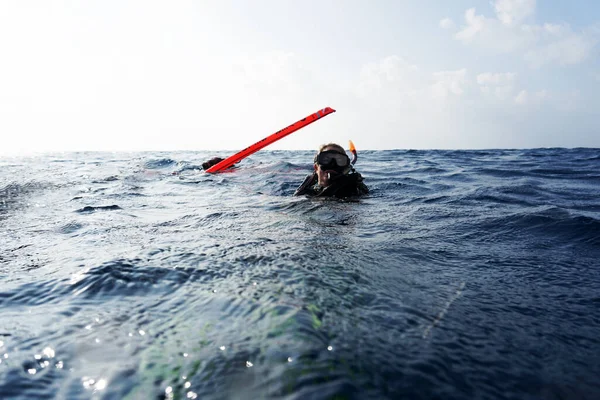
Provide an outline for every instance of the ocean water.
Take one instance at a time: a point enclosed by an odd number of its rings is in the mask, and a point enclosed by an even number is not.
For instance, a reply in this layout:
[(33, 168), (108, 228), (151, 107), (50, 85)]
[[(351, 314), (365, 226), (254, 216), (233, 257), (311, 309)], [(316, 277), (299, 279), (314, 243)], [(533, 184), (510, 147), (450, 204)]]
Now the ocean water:
[(19, 399), (587, 399), (600, 399), (600, 149), (538, 149), (473, 151), (362, 151), (356, 166), (372, 192), (366, 197), (344, 201), (291, 196), (311, 168), (313, 151), (262, 151), (243, 161), (235, 171), (210, 176), (201, 171), (200, 164), (217, 153), (203, 152), (142, 153), (68, 153), (29, 158), (0, 158), (0, 399)]

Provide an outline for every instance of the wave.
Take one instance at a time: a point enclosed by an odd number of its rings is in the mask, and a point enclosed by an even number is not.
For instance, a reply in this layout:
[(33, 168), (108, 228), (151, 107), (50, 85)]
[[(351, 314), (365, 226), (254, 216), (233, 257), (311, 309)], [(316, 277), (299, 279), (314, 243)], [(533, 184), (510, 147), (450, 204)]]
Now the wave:
[(548, 207), (527, 212), (520, 212), (484, 220), (477, 230), (483, 236), (493, 232), (500, 232), (504, 234), (518, 235), (519, 238), (527, 237), (532, 241), (550, 240), (565, 247), (572, 247), (582, 244), (594, 246), (600, 245), (600, 220), (587, 216), (576, 215), (564, 209), (556, 207)]
[[(176, 265), (170, 268), (148, 265), (148, 261), (140, 259), (122, 259), (110, 261), (94, 268), (82, 268), (67, 281), (51, 280), (25, 283), (9, 291), (0, 292), (0, 306), (5, 307), (28, 305), (32, 306), (65, 302), (92, 300), (102, 301), (110, 297), (154, 295), (159, 292), (172, 292), (180, 288), (188, 282), (205, 281), (212, 282), (216, 279), (224, 279), (228, 274), (229, 268), (221, 262), (212, 263), (212, 269), (203, 264), (207, 256), (188, 253), (183, 253), (170, 258), (168, 262)], [(188, 265), (201, 263), (203, 267), (177, 267), (177, 264)]]
[[(7, 182), (1, 188), (0, 303), (2, 322), (0, 333), (0, 397), (20, 398), (165, 398), (169, 387), (173, 397), (326, 398), (547, 398), (566, 396), (598, 397), (600, 368), (588, 360), (598, 347), (600, 275), (596, 267), (600, 258), (599, 161), (597, 150), (573, 149), (434, 151), (422, 150), (360, 151), (357, 168), (372, 192), (355, 202), (291, 196), (311, 168), (314, 151), (262, 151), (241, 162), (233, 172), (209, 175), (198, 169), (199, 162), (217, 154), (211, 152), (108, 154), (62, 154), (57, 164), (40, 158), (11, 161), (4, 170)], [(109, 384), (101, 391), (89, 382), (102, 379)], [(43, 351), (52, 347), (58, 356), (50, 360)]]
[(148, 169), (161, 169), (175, 166), (178, 162), (174, 160), (169, 158), (161, 158), (159, 159), (154, 159), (148, 160), (143, 163), (143, 168)]
[(107, 211), (122, 210), (121, 206), (115, 205), (110, 205), (106, 206), (86, 206), (80, 209), (76, 210), (76, 212), (81, 213), (93, 213), (99, 211)]
[(21, 183), (15, 182), (9, 183), (2, 187), (0, 187), (0, 219), (5, 218), (9, 215), (10, 212), (25, 208), (30, 205), (30, 201), (36, 196), (49, 189), (54, 185), (46, 183), (35, 181)]

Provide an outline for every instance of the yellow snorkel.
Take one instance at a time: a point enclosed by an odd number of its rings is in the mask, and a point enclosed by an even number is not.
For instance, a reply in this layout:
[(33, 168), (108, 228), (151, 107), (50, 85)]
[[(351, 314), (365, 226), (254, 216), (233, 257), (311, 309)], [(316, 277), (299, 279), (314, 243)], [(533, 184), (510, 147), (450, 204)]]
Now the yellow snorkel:
[(350, 139), (349, 142), (349, 151), (353, 154), (353, 158), (352, 158), (351, 163), (353, 166), (356, 162), (358, 157), (357, 156), (357, 152), (354, 144)]

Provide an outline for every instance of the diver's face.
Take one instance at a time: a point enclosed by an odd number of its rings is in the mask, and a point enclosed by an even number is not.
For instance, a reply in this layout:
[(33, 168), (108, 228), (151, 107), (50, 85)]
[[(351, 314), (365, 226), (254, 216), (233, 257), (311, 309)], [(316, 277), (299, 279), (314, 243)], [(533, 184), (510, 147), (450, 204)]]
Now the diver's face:
[(330, 173), (335, 171), (327, 171), (322, 169), (320, 165), (316, 164), (315, 165), (315, 170), (317, 174), (318, 180), (318, 185), (322, 187), (325, 187), (329, 185), (330, 179)]
[[(330, 179), (338, 173), (334, 170), (330, 170), (322, 169), (322, 165), (316, 164), (314, 166), (318, 179), (318, 185), (322, 187), (327, 187), (330, 183)], [(335, 149), (328, 147), (324, 147), (321, 152), (323, 152), (329, 150), (335, 150)]]

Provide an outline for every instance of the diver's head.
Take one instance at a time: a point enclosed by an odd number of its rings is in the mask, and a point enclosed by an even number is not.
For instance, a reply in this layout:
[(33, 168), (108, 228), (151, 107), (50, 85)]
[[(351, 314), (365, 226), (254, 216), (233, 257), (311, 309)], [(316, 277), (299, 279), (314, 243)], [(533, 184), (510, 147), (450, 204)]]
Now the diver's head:
[(320, 147), (314, 159), (314, 168), (318, 177), (318, 184), (323, 187), (325, 187), (329, 185), (332, 178), (339, 175), (345, 175), (349, 173), (351, 169), (350, 160), (345, 151), (340, 145), (333, 143), (320, 146)]
[(215, 157), (203, 163), (202, 164), (203, 169), (206, 170), (207, 170), (225, 159), (219, 157)]

